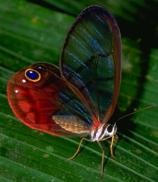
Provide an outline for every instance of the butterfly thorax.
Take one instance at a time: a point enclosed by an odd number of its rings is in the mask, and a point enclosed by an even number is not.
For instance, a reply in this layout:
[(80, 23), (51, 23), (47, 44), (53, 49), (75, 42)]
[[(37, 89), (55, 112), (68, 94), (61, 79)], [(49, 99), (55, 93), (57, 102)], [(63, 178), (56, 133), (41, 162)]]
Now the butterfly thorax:
[(91, 141), (95, 142), (93, 141), (102, 141), (107, 139), (110, 138), (116, 134), (117, 130), (116, 122), (114, 125), (102, 123), (102, 124), (99, 125), (99, 127), (95, 128), (92, 129), (90, 134), (91, 140)]

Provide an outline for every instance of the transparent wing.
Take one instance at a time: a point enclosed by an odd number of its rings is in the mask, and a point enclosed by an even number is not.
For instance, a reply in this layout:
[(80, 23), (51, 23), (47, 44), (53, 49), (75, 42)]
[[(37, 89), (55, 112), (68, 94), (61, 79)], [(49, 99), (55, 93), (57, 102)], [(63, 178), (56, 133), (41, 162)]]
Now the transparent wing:
[[(82, 11), (71, 28), (66, 38), (61, 57), (60, 67), (61, 73), (64, 79), (66, 79), (68, 83), (71, 83), (70, 77), (67, 76), (64, 71), (64, 67), (66, 66), (79, 76), (85, 85), (86, 86), (73, 91), (77, 96), (79, 91), (82, 96), (82, 100), (88, 108), (92, 110), (92, 113), (96, 113), (98, 118), (103, 122), (107, 122), (114, 110), (116, 105), (119, 92), (120, 79), (121, 71), (121, 49), (120, 32), (116, 22), (114, 18), (105, 10), (101, 7), (96, 6), (92, 6)], [(89, 92), (89, 98), (84, 93), (85, 87)], [(88, 105), (86, 102), (87, 99)]]

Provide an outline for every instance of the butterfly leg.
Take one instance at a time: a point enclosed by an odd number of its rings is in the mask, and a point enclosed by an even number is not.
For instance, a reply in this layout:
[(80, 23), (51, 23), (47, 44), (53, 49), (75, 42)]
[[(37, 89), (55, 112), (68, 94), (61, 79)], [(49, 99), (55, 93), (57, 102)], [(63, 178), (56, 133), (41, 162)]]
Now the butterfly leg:
[(102, 152), (101, 165), (101, 176), (103, 176), (104, 169), (104, 165), (105, 153), (104, 149), (101, 143), (99, 141), (97, 142), (99, 146), (100, 147)]
[(114, 158), (113, 147), (114, 141), (114, 137), (116, 136), (112, 136), (111, 138), (110, 151), (111, 157)]
[(113, 135), (111, 138), (110, 151), (111, 157), (114, 158), (113, 147), (114, 142), (116, 141), (118, 137), (116, 136), (118, 135)]
[(80, 141), (80, 142), (76, 151), (69, 159), (68, 157), (68, 160), (72, 160), (79, 154), (81, 146), (84, 140), (89, 140), (85, 138), (82, 138)]
[(111, 157), (113, 157), (114, 159), (113, 147), (114, 142), (117, 141), (118, 137), (117, 135), (113, 135), (112, 137), (108, 137), (101, 140), (99, 141), (104, 141), (110, 138), (111, 138), (110, 149), (110, 153)]

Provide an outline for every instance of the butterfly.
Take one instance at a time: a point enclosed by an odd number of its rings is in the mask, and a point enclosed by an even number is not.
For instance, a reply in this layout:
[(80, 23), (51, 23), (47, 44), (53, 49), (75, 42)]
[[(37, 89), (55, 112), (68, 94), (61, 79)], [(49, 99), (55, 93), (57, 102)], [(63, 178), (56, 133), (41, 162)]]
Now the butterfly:
[[(15, 116), (30, 128), (56, 136), (76, 136), (81, 137), (81, 141), (87, 138), (91, 141), (101, 143), (99, 142), (112, 138), (110, 147), (113, 156), (112, 147), (117, 130), (116, 123), (110, 124), (110, 119), (115, 109), (118, 100), (121, 76), (121, 40), (120, 31), (116, 21), (110, 13), (100, 6), (90, 6), (82, 11), (73, 24), (68, 33), (63, 47), (59, 63), (59, 66), (46, 63), (37, 63), (24, 68), (13, 75), (8, 82), (7, 89), (8, 102)], [(102, 170), (103, 172), (104, 155), (103, 151), (102, 160)], [(76, 156), (79, 151), (80, 146), (76, 153), (72, 158)]]

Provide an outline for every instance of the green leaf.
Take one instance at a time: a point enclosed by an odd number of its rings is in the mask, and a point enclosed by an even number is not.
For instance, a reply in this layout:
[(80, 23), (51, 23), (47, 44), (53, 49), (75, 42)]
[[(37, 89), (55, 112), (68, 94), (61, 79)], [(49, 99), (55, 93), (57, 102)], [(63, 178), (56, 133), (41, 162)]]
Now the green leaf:
[[(8, 0), (2, 1), (0, 1), (0, 103), (0, 181), (7, 182), (11, 181), (28, 182), (68, 182), (73, 181), (77, 182), (100, 181), (100, 168), (101, 152), (96, 143), (87, 143), (84, 148), (76, 159), (72, 161), (67, 160), (75, 151), (79, 142), (79, 138), (63, 138), (51, 136), (32, 130), (24, 125), (18, 120), (14, 116), (8, 104), (6, 94), (6, 89), (7, 81), (12, 74), (27, 65), (38, 62), (46, 62), (58, 64), (60, 54), (66, 33), (74, 20), (74, 15), (78, 14), (80, 10), (91, 3), (100, 4), (104, 5), (115, 15), (118, 20), (122, 34), (123, 46), (123, 69), (122, 82), (120, 96), (118, 105), (122, 115), (127, 114), (135, 110), (140, 111), (118, 122), (119, 130), (119, 138), (118, 142), (115, 146), (115, 159), (109, 158), (109, 144), (105, 141), (105, 146), (106, 158), (104, 176), (102, 181), (114, 182), (115, 181), (120, 182), (124, 181), (131, 182), (146, 181), (153, 182), (158, 180), (158, 124), (157, 120), (158, 116), (158, 101), (157, 97), (158, 83), (158, 47), (156, 42), (157, 38), (157, 11), (154, 12), (155, 4), (154, 0), (147, 4), (142, 1), (126, 1), (121, 0), (117, 1), (108, 1), (104, 3), (98, 0), (88, 1), (64, 1), (48, 0), (44, 3), (40, 5), (23, 0)], [(152, 106), (151, 108), (141, 111), (145, 106)]]

